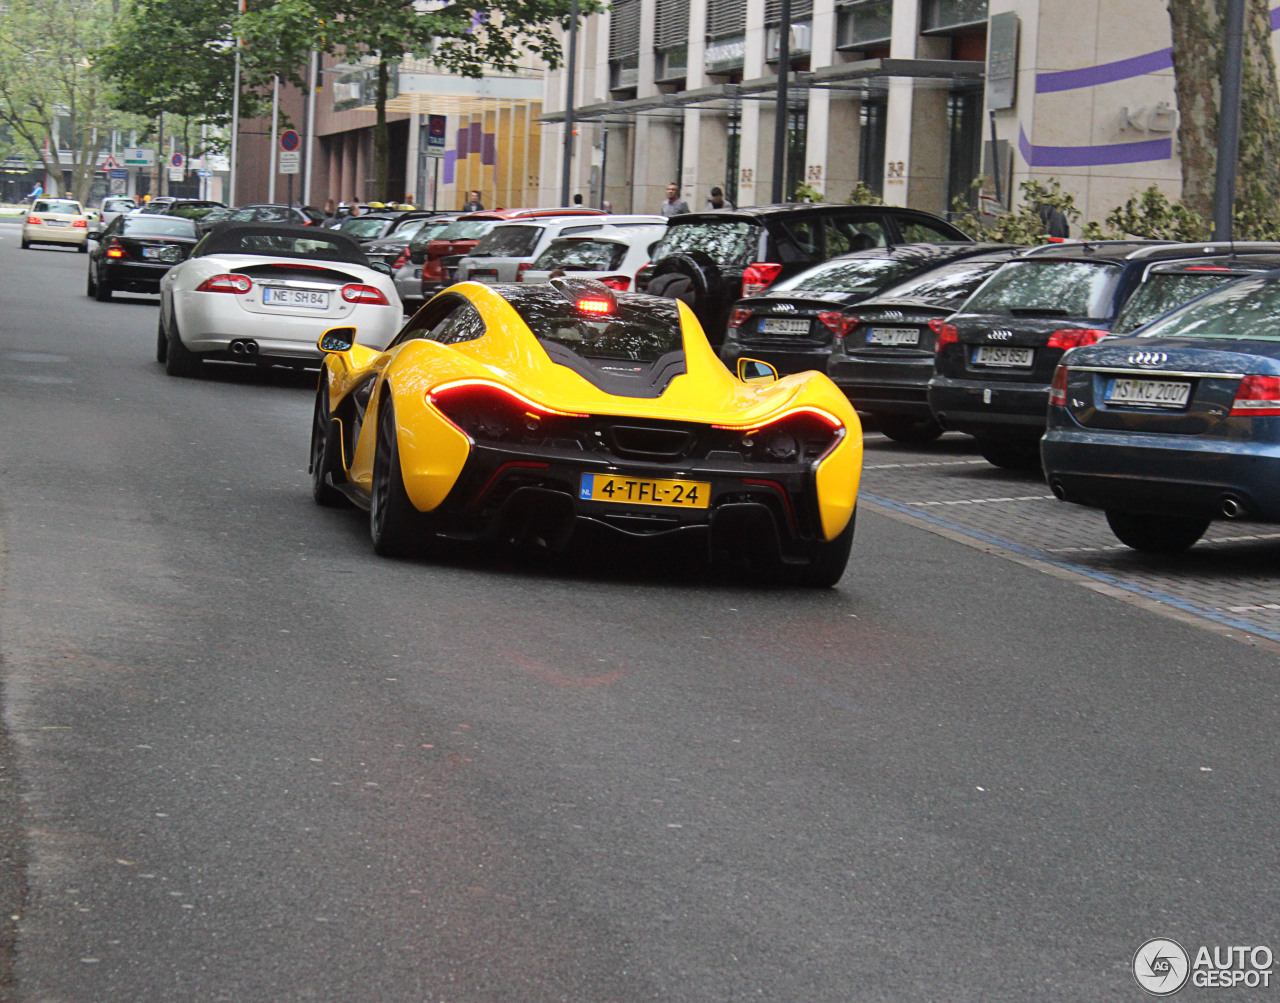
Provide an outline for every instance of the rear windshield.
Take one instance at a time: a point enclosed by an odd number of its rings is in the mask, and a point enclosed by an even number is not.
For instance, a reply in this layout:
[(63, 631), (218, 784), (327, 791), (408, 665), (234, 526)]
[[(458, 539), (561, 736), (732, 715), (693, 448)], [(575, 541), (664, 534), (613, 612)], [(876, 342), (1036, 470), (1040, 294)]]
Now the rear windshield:
[(367, 265), (367, 259), (352, 238), (330, 231), (296, 228), (267, 224), (224, 224), (211, 231), (197, 244), (192, 253), (193, 257), (217, 254), (243, 254), (342, 261), (355, 264)]
[(81, 207), (77, 201), (50, 199), (36, 202), (32, 211), (36, 213), (81, 214)]
[(559, 345), (588, 360), (624, 360), (649, 364), (683, 347), (681, 327), (676, 301), (646, 297), (641, 301), (620, 300), (615, 313), (607, 317), (593, 317), (582, 314), (564, 297), (546, 294), (544, 286), (537, 286), (536, 292), (514, 289), (504, 293), (539, 341)]
[(582, 238), (569, 240), (555, 240), (533, 263), (534, 270), (562, 268), (567, 271), (602, 271), (615, 269), (620, 266), (628, 250), (627, 244), (615, 241)]
[(136, 207), (134, 200), (127, 198), (114, 199), (113, 197), (103, 200), (102, 207), (103, 212), (116, 211), (125, 211)]
[(868, 294), (877, 292), (918, 268), (918, 262), (908, 262), (880, 257), (828, 261), (770, 287), (770, 291), (793, 291), (855, 293)]
[(432, 238), (440, 240), (459, 240), (478, 239), (490, 231), (495, 225), (495, 221), (489, 220), (475, 220), (463, 222), (452, 222), (443, 230)]
[(1151, 273), (1128, 301), (1111, 328), (1113, 334), (1128, 334), (1196, 297), (1238, 277), (1225, 270), (1221, 272), (1175, 272)]
[(1261, 277), (1240, 280), (1207, 295), (1144, 329), (1137, 337), (1170, 337), (1216, 339), (1240, 339), (1280, 341), (1280, 281)]
[(171, 216), (125, 216), (121, 231), (124, 235), (140, 237), (163, 237), (170, 236), (194, 238), (197, 234), (195, 224), (189, 220)]
[(1017, 315), (1021, 314), (1096, 319), (1105, 319), (1110, 316), (1113, 293), (1122, 271), (1119, 266), (1104, 262), (1085, 262), (1054, 260), (1009, 261), (983, 285), (961, 309), (966, 313)]
[(338, 229), (342, 233), (348, 234), (358, 240), (372, 239), (381, 236), (391, 222), (385, 218), (378, 218), (357, 216), (344, 219)]
[(758, 225), (744, 220), (709, 221), (671, 224), (653, 254), (654, 261), (676, 253), (702, 252), (718, 264), (744, 267), (756, 259), (761, 230)]
[(988, 276), (1003, 264), (998, 262), (958, 262), (940, 267), (885, 289), (883, 295), (887, 298), (909, 298), (924, 301), (942, 308), (954, 310), (959, 307)]
[(202, 202), (200, 203), (178, 203), (161, 210), (164, 214), (196, 220), (203, 218), (216, 210), (224, 208), (212, 202)]
[(505, 225), (496, 227), (483, 237), (471, 253), (476, 256), (525, 257), (532, 255), (542, 231), (542, 227), (521, 225)]

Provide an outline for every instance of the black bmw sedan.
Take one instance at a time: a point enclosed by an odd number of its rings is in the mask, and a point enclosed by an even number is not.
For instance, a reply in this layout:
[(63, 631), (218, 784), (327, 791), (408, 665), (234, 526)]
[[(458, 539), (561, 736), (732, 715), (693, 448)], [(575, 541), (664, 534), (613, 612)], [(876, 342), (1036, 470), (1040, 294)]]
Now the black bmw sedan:
[(101, 234), (89, 255), (87, 285), (87, 294), (102, 302), (108, 301), (116, 291), (159, 294), (161, 280), (169, 269), (187, 257), (199, 236), (196, 222), (190, 219), (161, 215), (124, 215), (115, 218)]

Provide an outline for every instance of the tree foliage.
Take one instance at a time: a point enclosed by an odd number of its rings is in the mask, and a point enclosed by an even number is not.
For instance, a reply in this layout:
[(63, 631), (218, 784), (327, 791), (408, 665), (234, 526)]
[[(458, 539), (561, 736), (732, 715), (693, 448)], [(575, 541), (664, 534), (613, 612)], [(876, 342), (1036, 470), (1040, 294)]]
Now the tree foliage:
[[(958, 197), (953, 203), (953, 223), (976, 240), (1023, 245), (1039, 244), (1047, 240), (1041, 208), (1046, 207), (1062, 212), (1069, 223), (1077, 223), (1081, 214), (1075, 203), (1074, 196), (1062, 190), (1060, 182), (1051, 178), (1045, 184), (1031, 178), (1020, 183), (1021, 200), (1012, 212), (998, 216), (980, 215), (964, 197)], [(978, 188), (984, 183), (984, 178), (977, 178), (971, 187)]]

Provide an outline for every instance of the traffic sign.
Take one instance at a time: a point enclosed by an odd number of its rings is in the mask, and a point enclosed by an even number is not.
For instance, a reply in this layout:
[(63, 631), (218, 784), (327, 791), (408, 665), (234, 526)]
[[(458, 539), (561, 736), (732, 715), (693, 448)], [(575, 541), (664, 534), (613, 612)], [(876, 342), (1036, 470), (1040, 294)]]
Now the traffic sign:
[(129, 173), (127, 169), (119, 168), (112, 168), (109, 172), (111, 178), (118, 179), (127, 179)]
[(278, 165), (278, 169), (280, 174), (296, 174), (300, 173), (300, 162), (301, 156), (299, 151), (282, 151), (279, 156)]
[(125, 166), (152, 167), (155, 163), (155, 150), (151, 148), (130, 148), (123, 151), (123, 162)]
[(213, 176), (213, 172), (209, 170), (198, 170), (194, 173), (196, 173), (198, 177), (205, 178), (209, 178)]
[(113, 156), (109, 154), (100, 166), (99, 170), (106, 171), (117, 169), (119, 166), (117, 162)]
[(184, 165), (185, 159), (183, 154), (175, 152), (171, 155), (170, 160), (171, 167), (175, 169), (181, 169)]
[(446, 139), (446, 129), (447, 119), (445, 115), (434, 115), (428, 115), (427, 144), (426, 154), (430, 158), (443, 158), (445, 153)]
[(169, 180), (180, 182), (185, 180), (185, 172), (183, 168), (179, 167), (170, 167), (168, 173)]
[(298, 150), (300, 143), (300, 138), (298, 133), (294, 130), (289, 129), (283, 132), (280, 137), (280, 146), (283, 151), (290, 152)]

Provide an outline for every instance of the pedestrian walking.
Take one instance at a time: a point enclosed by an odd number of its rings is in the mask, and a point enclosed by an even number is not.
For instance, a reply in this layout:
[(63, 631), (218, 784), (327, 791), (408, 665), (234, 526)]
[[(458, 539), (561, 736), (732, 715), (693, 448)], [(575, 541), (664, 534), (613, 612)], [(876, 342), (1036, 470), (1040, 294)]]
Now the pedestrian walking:
[(463, 207), (463, 212), (482, 211), (484, 208), (481, 199), (481, 192), (478, 190), (473, 190), (469, 192), (469, 198)]
[(666, 199), (660, 206), (660, 214), (669, 217), (690, 212), (689, 206), (679, 195), (679, 188), (677, 184), (671, 183), (666, 186)]
[(733, 204), (725, 198), (722, 190), (719, 186), (710, 188), (710, 196), (706, 203), (706, 209), (736, 208)]

